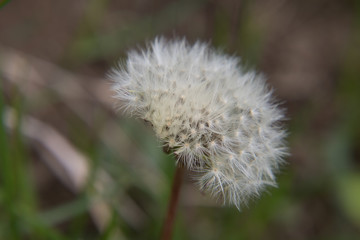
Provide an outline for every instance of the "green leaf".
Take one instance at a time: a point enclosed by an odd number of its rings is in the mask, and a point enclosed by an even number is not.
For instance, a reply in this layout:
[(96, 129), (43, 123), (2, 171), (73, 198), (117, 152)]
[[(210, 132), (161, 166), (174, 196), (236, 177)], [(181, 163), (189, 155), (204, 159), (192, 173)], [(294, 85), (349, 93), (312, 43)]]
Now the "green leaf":
[(339, 178), (338, 185), (338, 197), (340, 201), (340, 205), (343, 210), (348, 217), (356, 224), (360, 227), (360, 174), (358, 173), (349, 173), (349, 174), (342, 176), (344, 177)]

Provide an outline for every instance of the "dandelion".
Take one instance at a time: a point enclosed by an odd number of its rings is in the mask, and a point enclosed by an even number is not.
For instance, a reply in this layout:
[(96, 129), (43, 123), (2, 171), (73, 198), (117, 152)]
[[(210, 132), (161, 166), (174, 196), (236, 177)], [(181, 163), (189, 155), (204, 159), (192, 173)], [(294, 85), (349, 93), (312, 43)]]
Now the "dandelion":
[(263, 75), (248, 71), (241, 67), (239, 58), (226, 55), (213, 49), (206, 44), (198, 42), (191, 46), (184, 40), (167, 41), (162, 38), (157, 38), (146, 50), (129, 52), (127, 62), (112, 69), (110, 77), (113, 81), (113, 89), (120, 108), (132, 116), (142, 119), (151, 124), (157, 137), (177, 156), (177, 163), (196, 173), (199, 188), (225, 203), (233, 204), (238, 208), (247, 202), (250, 198), (258, 196), (267, 186), (276, 186), (275, 174), (278, 169), (286, 150), (284, 143), (285, 132), (279, 122), (284, 118), (283, 113), (274, 102), (271, 91), (267, 86)]

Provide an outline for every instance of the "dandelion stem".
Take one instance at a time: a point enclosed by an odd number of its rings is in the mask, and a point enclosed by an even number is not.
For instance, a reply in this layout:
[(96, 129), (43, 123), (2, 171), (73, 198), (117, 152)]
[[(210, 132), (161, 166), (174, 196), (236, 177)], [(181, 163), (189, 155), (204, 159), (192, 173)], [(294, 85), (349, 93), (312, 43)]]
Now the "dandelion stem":
[(172, 236), (173, 227), (176, 214), (176, 211), (179, 199), (180, 191), (183, 179), (184, 172), (184, 168), (181, 166), (177, 166), (176, 169), (173, 182), (170, 199), (168, 208), (165, 220), (163, 226), (161, 239), (164, 240), (170, 240)]

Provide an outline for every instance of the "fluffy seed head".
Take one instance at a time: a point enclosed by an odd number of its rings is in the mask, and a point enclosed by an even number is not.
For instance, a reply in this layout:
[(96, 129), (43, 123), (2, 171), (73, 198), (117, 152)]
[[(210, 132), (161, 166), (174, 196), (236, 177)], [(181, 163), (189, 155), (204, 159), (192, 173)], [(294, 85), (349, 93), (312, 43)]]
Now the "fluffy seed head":
[(121, 107), (131, 115), (142, 119), (151, 124), (158, 138), (177, 155), (179, 161), (189, 169), (197, 172), (197, 180), (201, 189), (226, 202), (234, 204), (239, 208), (241, 203), (246, 203), (249, 198), (256, 196), (268, 185), (275, 186), (275, 178), (274, 173), (278, 168), (286, 151), (284, 144), (285, 131), (279, 126), (279, 121), (283, 119), (283, 113), (272, 100), (271, 93), (265, 84), (264, 77), (252, 71), (246, 71), (239, 65), (239, 58), (229, 56), (216, 51), (205, 44), (199, 42), (191, 46), (184, 40), (167, 41), (158, 37), (146, 50), (130, 52), (125, 65), (120, 65), (112, 69), (110, 77), (113, 81), (113, 89)]

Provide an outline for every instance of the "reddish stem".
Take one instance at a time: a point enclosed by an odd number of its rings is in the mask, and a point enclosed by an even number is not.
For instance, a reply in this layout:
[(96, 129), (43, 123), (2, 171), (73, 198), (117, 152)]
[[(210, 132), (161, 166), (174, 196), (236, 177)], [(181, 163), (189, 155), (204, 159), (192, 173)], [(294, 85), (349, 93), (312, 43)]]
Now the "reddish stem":
[(176, 211), (179, 199), (180, 191), (183, 179), (184, 172), (184, 168), (180, 166), (178, 166), (175, 173), (171, 192), (171, 195), (167, 212), (166, 218), (163, 225), (161, 240), (170, 240), (172, 236), (174, 222), (176, 214)]

